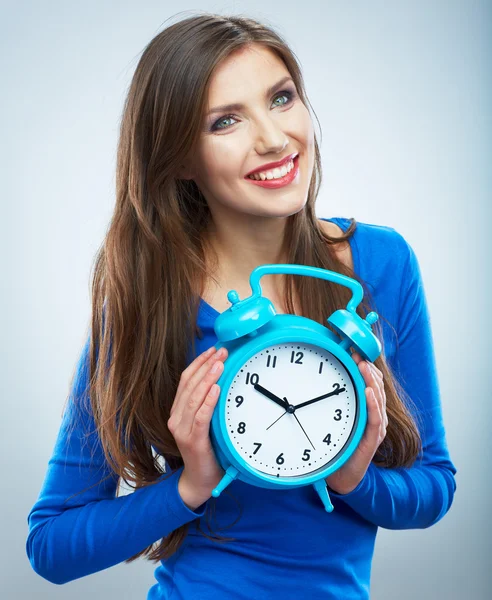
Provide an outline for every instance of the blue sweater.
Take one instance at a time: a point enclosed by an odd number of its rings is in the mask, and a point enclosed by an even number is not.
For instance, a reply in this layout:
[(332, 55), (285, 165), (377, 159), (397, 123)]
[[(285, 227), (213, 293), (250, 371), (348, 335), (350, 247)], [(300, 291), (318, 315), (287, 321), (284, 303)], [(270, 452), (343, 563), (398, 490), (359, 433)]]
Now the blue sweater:
[[(117, 482), (113, 476), (98, 486), (97, 481), (110, 472), (94, 432), (83, 440), (84, 432), (93, 431), (93, 416), (79, 422), (68, 440), (68, 428), (75, 417), (73, 399), (83, 394), (88, 380), (88, 340), (80, 358), (67, 411), (64, 416), (40, 493), (28, 517), (27, 553), (34, 571), (51, 582), (61, 584), (101, 571), (129, 558), (185, 523), (192, 522), (185, 542), (171, 558), (160, 563), (155, 571), (156, 582), (149, 590), (147, 599), (197, 600), (218, 599), (293, 600), (298, 598), (360, 600), (369, 597), (371, 563), (378, 526), (389, 529), (427, 528), (441, 519), (451, 506), (456, 486), (454, 476), (457, 470), (450, 459), (446, 443), (429, 316), (419, 265), (413, 249), (394, 228), (358, 222), (351, 244), (355, 271), (368, 285), (374, 299), (376, 312), (394, 325), (400, 342), (382, 318), (386, 357), (415, 404), (420, 415), (423, 455), (411, 468), (384, 469), (371, 464), (362, 481), (349, 495), (330, 494), (335, 511), (327, 513), (312, 485), (291, 490), (275, 490), (254, 487), (237, 480), (217, 500), (213, 529), (230, 527), (221, 531), (222, 535), (234, 537), (236, 541), (217, 544), (197, 532), (196, 519), (205, 515), (208, 502), (192, 511), (183, 502), (176, 487), (182, 469), (153, 485), (116, 498)], [(198, 322), (205, 336), (197, 341), (197, 355), (218, 341), (212, 328), (218, 312), (201, 300)], [(328, 219), (346, 230), (350, 222), (346, 218)], [(91, 485), (95, 486), (82, 494), (71, 495)], [(240, 520), (235, 499), (239, 500), (242, 510)]]

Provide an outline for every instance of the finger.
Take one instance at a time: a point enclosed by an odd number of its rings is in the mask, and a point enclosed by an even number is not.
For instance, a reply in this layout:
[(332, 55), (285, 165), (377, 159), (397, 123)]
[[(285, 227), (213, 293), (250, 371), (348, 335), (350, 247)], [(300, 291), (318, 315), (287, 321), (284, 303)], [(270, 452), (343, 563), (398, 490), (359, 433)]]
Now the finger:
[(188, 436), (192, 434), (196, 417), (211, 390), (212, 387), (222, 374), (224, 366), (223, 362), (219, 359), (214, 362), (209, 370), (204, 375), (201, 381), (198, 382), (194, 390), (185, 399), (182, 403), (183, 409), (181, 415), (180, 428), (184, 436)]
[(378, 392), (376, 396), (376, 400), (378, 403), (384, 427), (386, 428), (388, 423), (388, 418), (386, 412), (386, 397), (384, 387), (383, 375), (379, 369), (372, 363), (368, 361), (364, 361), (358, 352), (353, 352), (352, 357), (359, 367), (364, 377), (365, 382), (369, 389), (375, 388)]
[(196, 434), (208, 438), (211, 419), (220, 393), (220, 387), (218, 384), (214, 383), (211, 387), (198, 411), (197, 410), (193, 424), (193, 430), (192, 435)]
[[(359, 369), (363, 376), (366, 386), (373, 386), (376, 384), (376, 380), (370, 366), (369, 362), (364, 360), (359, 363)], [(378, 389), (376, 386), (376, 390)]]
[(207, 362), (215, 354), (216, 350), (215, 346), (211, 346), (192, 361), (184, 371), (182, 372), (177, 390), (177, 394), (181, 392), (184, 387), (186, 383), (201, 366)]
[(387, 425), (386, 404), (386, 398), (384, 382), (383, 376), (380, 370), (372, 363), (370, 363), (373, 370), (373, 375), (374, 375), (379, 388), (379, 399), (383, 417)]
[(184, 404), (193, 392), (199, 382), (201, 382), (214, 363), (218, 360), (225, 360), (228, 354), (227, 349), (223, 347), (216, 352), (208, 356), (205, 361), (196, 359), (190, 364), (188, 368), (193, 367), (192, 369), (183, 371), (173, 407), (176, 412), (176, 417), (180, 419), (185, 409)]
[(354, 351), (351, 356), (351, 357), (358, 365), (362, 358), (359, 353)]
[(225, 347), (221, 347), (203, 364), (192, 374), (188, 381), (188, 385), (186, 386), (188, 390), (193, 390), (204, 377), (213, 365), (217, 360), (223, 361), (227, 358), (228, 352)]
[(378, 404), (381, 413), (382, 423), (385, 429), (388, 423), (388, 417), (386, 413), (386, 393), (385, 395), (383, 384), (379, 384), (374, 381), (374, 374), (373, 376), (373, 384), (372, 388), (375, 392), (376, 400)]
[(373, 388), (366, 388), (366, 398), (368, 411), (367, 416), (367, 423), (364, 435), (366, 445), (374, 454), (380, 443), (380, 438), (382, 418), (379, 406)]
[(373, 387), (376, 393), (377, 398), (381, 397), (384, 392), (384, 388), (382, 383), (376, 376), (371, 363), (367, 361), (363, 361), (361, 365), (365, 381), (367, 385)]
[(378, 448), (384, 440), (386, 436), (387, 425), (388, 421), (386, 413), (383, 408), (380, 407), (381, 421), (379, 443)]
[(382, 411), (383, 419), (383, 423), (385, 431), (386, 432), (388, 426), (389, 420), (388, 415), (386, 409), (386, 396), (384, 396), (384, 401)]
[(370, 364), (373, 369), (375, 376), (382, 382), (384, 378), (382, 372), (378, 369), (374, 363), (370, 363)]
[(371, 370), (372, 378), (373, 383), (377, 390), (379, 395), (377, 399), (381, 398), (384, 394), (384, 386), (382, 378), (383, 377), (379, 378), (377, 374), (377, 368), (372, 364), (374, 363), (368, 363)]
[[(367, 388), (370, 390), (368, 394), (375, 403), (375, 409), (377, 409), (378, 415), (378, 420), (379, 424), (377, 441), (376, 450), (384, 439), (386, 435), (386, 429), (388, 420), (383, 404), (382, 399), (375, 393), (373, 388)], [(376, 423), (376, 419), (374, 416), (374, 423)]]
[(226, 359), (228, 355), (228, 350), (224, 347), (220, 347), (217, 352), (210, 357), (190, 378), (186, 387), (186, 391), (188, 395), (192, 394), (210, 372), (210, 371), (217, 362), (221, 362), (219, 368), (223, 367), (223, 363)]
[(382, 417), (385, 412), (386, 398), (382, 384), (380, 384), (371, 368), (371, 363), (364, 361), (360, 366), (366, 384), (369, 388), (373, 390), (376, 401)]

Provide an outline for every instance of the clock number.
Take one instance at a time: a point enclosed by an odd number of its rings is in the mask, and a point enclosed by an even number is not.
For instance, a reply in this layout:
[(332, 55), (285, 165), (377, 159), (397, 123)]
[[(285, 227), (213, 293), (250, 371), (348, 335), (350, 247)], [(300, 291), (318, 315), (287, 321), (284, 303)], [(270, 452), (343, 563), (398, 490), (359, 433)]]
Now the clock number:
[(331, 443), (331, 435), (329, 432), (323, 440), (327, 445), (330, 445)]
[(303, 461), (307, 461), (310, 460), (311, 456), (310, 455), (311, 450), (309, 449), (305, 449), (304, 452), (302, 459)]
[(283, 457), (283, 453), (281, 453), (276, 459), (276, 463), (280, 465), (283, 464), (284, 464), (285, 461)]
[(335, 421), (340, 421), (342, 417), (342, 413), (341, 409), (337, 409), (335, 410), (335, 414), (336, 416), (334, 418)]
[(246, 376), (246, 385), (250, 384), (251, 382), (251, 385), (254, 385), (259, 383), (259, 375), (256, 373), (251, 374), (248, 372)]
[[(291, 354), (291, 358), (290, 362), (293, 363), (298, 364), (302, 364), (303, 352), (298, 352), (292, 351)], [(297, 357), (294, 361), (295, 356), (297, 356)]]
[(255, 447), (256, 446), (258, 447), (254, 450), (253, 454), (256, 454), (259, 450), (262, 445), (261, 443), (254, 443)]
[(237, 395), (235, 399), (238, 408), (243, 402), (244, 400), (244, 397), (240, 395)]
[[(273, 369), (274, 368), (276, 367), (277, 356), (273, 356), (273, 361), (272, 359), (272, 355), (269, 354), (267, 358), (267, 362), (266, 366), (268, 367), (272, 366)], [(272, 362), (272, 365), (271, 364)]]
[(240, 422), (238, 427), (237, 432), (240, 434), (244, 434), (245, 432), (246, 424), (244, 422)]
[(323, 369), (323, 361), (320, 362), (319, 370), (319, 374), (321, 374)]

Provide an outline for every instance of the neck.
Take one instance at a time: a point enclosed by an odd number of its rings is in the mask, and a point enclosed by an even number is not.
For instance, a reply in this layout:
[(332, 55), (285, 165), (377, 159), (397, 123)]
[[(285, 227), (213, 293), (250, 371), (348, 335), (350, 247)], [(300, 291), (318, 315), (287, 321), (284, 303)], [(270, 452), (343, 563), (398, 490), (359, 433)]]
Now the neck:
[(285, 234), (287, 218), (266, 218), (250, 217), (246, 215), (239, 215), (234, 219), (211, 220), (205, 236), (206, 242), (216, 260), (206, 260), (209, 265), (220, 287), (225, 287), (244, 290), (249, 284), (249, 278), (253, 269), (264, 264), (275, 264), (287, 262), (288, 253), (285, 244)]

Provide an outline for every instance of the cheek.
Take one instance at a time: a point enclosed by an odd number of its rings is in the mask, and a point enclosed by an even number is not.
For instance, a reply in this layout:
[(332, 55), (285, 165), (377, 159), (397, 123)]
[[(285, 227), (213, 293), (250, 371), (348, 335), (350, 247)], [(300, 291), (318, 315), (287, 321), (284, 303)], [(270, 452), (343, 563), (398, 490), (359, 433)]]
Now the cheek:
[(315, 159), (315, 134), (313, 124), (311, 119), (309, 115), (305, 118), (304, 129), (304, 136), (302, 140), (303, 144), (304, 144), (307, 162), (307, 168), (310, 175), (312, 175)]
[(311, 117), (307, 108), (303, 106), (300, 111), (299, 118), (299, 134), (305, 142), (306, 146), (310, 147), (314, 145), (314, 128), (313, 123)]
[(204, 179), (217, 181), (231, 178), (232, 177), (237, 178), (243, 168), (245, 151), (238, 139), (238, 137), (231, 135), (228, 140), (220, 140), (214, 144), (210, 144), (208, 149), (203, 155), (203, 159), (201, 163), (201, 171), (200, 175)]
[(288, 117), (291, 130), (295, 134), (298, 139), (303, 140), (307, 143), (310, 140), (314, 139), (314, 128), (311, 116), (307, 107), (300, 101), (288, 112)]

